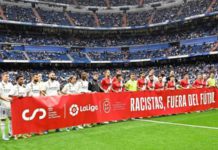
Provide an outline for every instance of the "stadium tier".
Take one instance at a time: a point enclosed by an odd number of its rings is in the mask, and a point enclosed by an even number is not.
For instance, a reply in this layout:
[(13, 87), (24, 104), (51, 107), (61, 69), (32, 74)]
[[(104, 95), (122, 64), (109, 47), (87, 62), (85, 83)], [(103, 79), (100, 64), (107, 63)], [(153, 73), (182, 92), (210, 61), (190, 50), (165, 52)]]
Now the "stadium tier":
[[(72, 26), (95, 27), (117, 27), (140, 26), (148, 26), (152, 24), (163, 23), (168, 22), (183, 21), (192, 18), (200, 17), (216, 14), (218, 9), (218, 5), (216, 0), (193, 0), (171, 6), (156, 8), (147, 9), (143, 9), (137, 10), (137, 8), (132, 8), (129, 10), (122, 11), (120, 10), (115, 12), (111, 11), (106, 12), (98, 11), (93, 11), (88, 10), (84, 11), (72, 10), (63, 9), (62, 7), (55, 9), (48, 7), (39, 7), (42, 5), (32, 7), (28, 5), (24, 7), (21, 6), (1, 4), (1, 15), (0, 19), (7, 21), (17, 21), (27, 23), (35, 23), (52, 24), (66, 26)], [(136, 4), (135, 1), (125, 1), (111, 1), (112, 3), (117, 5), (122, 4)]]
[(103, 63), (108, 61), (113, 62), (121, 61), (119, 62), (133, 61), (137, 60), (146, 61), (176, 58), (191, 57), (206, 55), (210, 55), (217, 54), (218, 48), (218, 36), (211, 36), (207, 37), (185, 40), (181, 41), (178, 45), (171, 45), (168, 43), (150, 44), (152, 45), (134, 46), (130, 47), (128, 51), (122, 50), (118, 47), (104, 48), (86, 48), (82, 49), (72, 48), (71, 49), (63, 47), (53, 46), (15, 46), (10, 48), (13, 50), (6, 50), (8, 49), (2, 51), (1, 56), (2, 61), (7, 60), (27, 60), (30, 62), (34, 61), (35, 62), (39, 62), (62, 61), (69, 61), (73, 63), (87, 63), (96, 62)]
[(76, 5), (87, 6), (99, 6), (104, 7), (113, 6), (117, 6), (134, 5), (140, 5), (144, 3), (146, 4), (151, 3), (159, 2), (162, 0), (43, 0), (41, 1), (50, 2), (66, 4)]
[(94, 39), (92, 35), (82, 36), (83, 37), (71, 35), (69, 36), (64, 36), (52, 35), (52, 36), (41, 34), (31, 34), (17, 33), (19, 34), (12, 33), (8, 34), (4, 33), (0, 33), (0, 41), (3, 45), (3, 43), (9, 43), (13, 44), (18, 43), (25, 45), (48, 45), (65, 46), (69, 47), (74, 46), (87, 48), (96, 47), (121, 47), (123, 46), (130, 47), (138, 45), (145, 45), (165, 43), (180, 42), (185, 40), (194, 39), (192, 41), (198, 41), (198, 39), (206, 39), (204, 40), (210, 39), (209, 37), (217, 36), (218, 31), (218, 27), (216, 23), (212, 26), (207, 26), (207, 23), (212, 24), (209, 22), (202, 24), (196, 25), (190, 30), (185, 30), (173, 32), (162, 31), (157, 33), (154, 30), (154, 34), (135, 34), (128, 36), (123, 36), (122, 34), (118, 34), (108, 37), (107, 36), (103, 38), (99, 37), (95, 37)]

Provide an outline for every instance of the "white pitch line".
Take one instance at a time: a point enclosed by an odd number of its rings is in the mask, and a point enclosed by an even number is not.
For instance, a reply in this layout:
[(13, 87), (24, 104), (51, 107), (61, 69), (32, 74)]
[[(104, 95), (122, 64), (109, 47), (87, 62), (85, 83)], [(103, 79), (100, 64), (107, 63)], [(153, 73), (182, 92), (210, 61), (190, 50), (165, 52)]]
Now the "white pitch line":
[(218, 127), (212, 127), (206, 126), (192, 125), (188, 124), (174, 123), (170, 122), (158, 121), (154, 120), (142, 119), (133, 119), (138, 121), (149, 122), (159, 124), (165, 124), (179, 126), (183, 126), (195, 128), (202, 128), (207, 129), (218, 130)]

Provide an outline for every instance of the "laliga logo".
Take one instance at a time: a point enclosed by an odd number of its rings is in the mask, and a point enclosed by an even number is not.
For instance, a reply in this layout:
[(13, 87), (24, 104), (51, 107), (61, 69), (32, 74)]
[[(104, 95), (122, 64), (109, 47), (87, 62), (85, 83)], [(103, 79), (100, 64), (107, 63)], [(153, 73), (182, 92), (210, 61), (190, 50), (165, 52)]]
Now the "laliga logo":
[(109, 99), (105, 99), (103, 103), (103, 109), (105, 113), (109, 113), (111, 109), (111, 105)]
[(74, 104), (70, 107), (69, 112), (70, 110), (70, 115), (74, 116), (73, 117), (77, 115), (79, 111), (79, 109), (78, 105)]
[(69, 107), (69, 111), (70, 115), (74, 117), (74, 116), (78, 115), (79, 112), (89, 112), (87, 111), (92, 112), (93, 112), (98, 110), (98, 106), (96, 105), (92, 105), (88, 104), (90, 105), (80, 106), (80, 107), (76, 104), (72, 104), (70, 108)]
[(32, 115), (28, 117), (27, 114), (31, 111), (29, 109), (25, 109), (22, 114), (22, 116), (23, 120), (28, 121), (30, 121), (34, 119), (37, 114), (37, 113), (41, 113), (43, 114), (39, 116), (39, 120), (41, 120), (45, 118), (47, 113), (46, 114), (46, 110), (42, 108), (37, 108), (39, 109), (35, 109), (32, 114)]

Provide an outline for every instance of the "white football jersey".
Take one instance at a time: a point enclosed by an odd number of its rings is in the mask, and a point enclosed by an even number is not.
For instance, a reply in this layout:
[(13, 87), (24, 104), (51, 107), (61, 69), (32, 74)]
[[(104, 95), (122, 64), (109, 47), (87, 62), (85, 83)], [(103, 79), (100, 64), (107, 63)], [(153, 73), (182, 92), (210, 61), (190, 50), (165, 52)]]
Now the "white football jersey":
[(10, 92), (13, 88), (13, 87), (12, 83), (8, 82), (6, 83), (2, 81), (0, 84), (0, 95), (6, 97), (8, 97)]
[(40, 96), (40, 94), (41, 88), (40, 83), (36, 82), (38, 83), (30, 82), (32, 83), (27, 84), (26, 89), (29, 97), (30, 96)]
[(48, 81), (44, 83), (44, 89), (42, 89), (46, 92), (46, 96), (55, 96), (60, 95), (58, 93), (60, 90), (60, 83), (58, 81), (54, 81), (48, 80)]
[(88, 86), (89, 82), (86, 80), (80, 80), (78, 81), (79, 91), (81, 93), (88, 93), (91, 91), (88, 90)]
[(77, 82), (73, 84), (71, 83), (67, 83), (62, 90), (63, 93), (68, 94), (72, 94), (79, 93), (79, 86), (78, 82)]
[(25, 97), (27, 95), (27, 91), (25, 85), (19, 86), (21, 85), (16, 84), (16, 86), (15, 84), (13, 88), (9, 93), (9, 95), (14, 96), (20, 96)]
[[(12, 89), (13, 91), (13, 87), (12, 83), (8, 82), (6, 83), (2, 81), (0, 84), (0, 95), (3, 97), (8, 97), (11, 91)], [(5, 101), (0, 99), (0, 104), (1, 106), (1, 102), (4, 106), (10, 107), (10, 102)]]

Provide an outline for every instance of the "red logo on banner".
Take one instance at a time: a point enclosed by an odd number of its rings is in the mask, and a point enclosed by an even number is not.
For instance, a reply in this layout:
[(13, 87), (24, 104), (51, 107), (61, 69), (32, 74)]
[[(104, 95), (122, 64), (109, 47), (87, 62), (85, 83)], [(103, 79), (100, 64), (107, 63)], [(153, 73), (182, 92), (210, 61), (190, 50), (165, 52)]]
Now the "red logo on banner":
[(111, 109), (111, 105), (109, 99), (105, 99), (103, 103), (103, 109), (105, 113), (109, 113)]
[(70, 107), (69, 111), (70, 113), (70, 115), (74, 117), (75, 116), (79, 113), (79, 109), (78, 105), (74, 104)]

